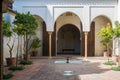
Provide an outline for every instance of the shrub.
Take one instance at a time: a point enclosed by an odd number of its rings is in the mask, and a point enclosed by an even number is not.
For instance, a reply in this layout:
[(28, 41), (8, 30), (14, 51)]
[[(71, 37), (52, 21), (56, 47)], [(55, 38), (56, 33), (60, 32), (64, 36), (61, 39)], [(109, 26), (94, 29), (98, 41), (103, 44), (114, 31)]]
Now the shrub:
[(32, 48), (35, 49), (40, 47), (41, 46), (41, 42), (39, 38), (38, 37), (34, 39), (31, 45)]
[(8, 68), (10, 69), (8, 70), (14, 70), (12, 71), (19, 70), (23, 70), (25, 68), (22, 66), (12, 66)]
[(115, 62), (111, 61), (106, 61), (108, 62), (104, 62), (103, 64), (108, 65), (116, 65)]
[(111, 69), (115, 71), (120, 71), (120, 66), (116, 67), (112, 67)]
[(32, 63), (32, 61), (29, 61), (24, 60), (20, 61), (20, 64), (27, 65), (31, 65)]
[(12, 73), (8, 73), (3, 75), (3, 79), (9, 79), (14, 76), (13, 75)]

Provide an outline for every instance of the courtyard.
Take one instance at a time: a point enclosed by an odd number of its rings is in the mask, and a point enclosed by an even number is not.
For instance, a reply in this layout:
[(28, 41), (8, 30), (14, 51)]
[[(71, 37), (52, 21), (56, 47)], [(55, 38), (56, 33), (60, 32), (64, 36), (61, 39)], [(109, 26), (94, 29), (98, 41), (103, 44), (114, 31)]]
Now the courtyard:
[[(26, 65), (24, 70), (20, 71), (17, 71), (11, 72), (15, 75), (10, 79), (8, 80), (120, 80), (119, 73), (120, 75), (120, 72), (119, 71), (115, 71), (111, 70), (111, 67), (113, 66), (107, 66), (102, 63), (107, 61), (107, 58), (103, 57), (89, 57), (87, 60), (81, 57), (77, 57), (75, 56), (70, 58), (70, 60), (82, 61), (80, 62), (82, 63), (55, 63), (55, 61), (60, 61), (61, 59), (61, 61), (66, 59), (66, 57), (62, 57), (62, 56), (60, 57), (54, 57), (50, 59), (46, 57), (36, 58), (32, 58), (33, 64), (31, 65)], [(7, 71), (6, 67), (5, 68)]]
[[(120, 36), (120, 0), (74, 0), (36, 0), (38, 1), (30, 0), (2, 0), (1, 7), (2, 8), (1, 15), (1, 23), (0, 28), (1, 26), (0, 46), (1, 44), (0, 51), (0, 80), (6, 79), (3, 77), (9, 77), (9, 72), (12, 77), (6, 80), (120, 80), (120, 45), (119, 46)], [(104, 65), (103, 63), (108, 61), (108, 56), (110, 56), (109, 60), (115, 64), (113, 65)], [(34, 63), (30, 65), (21, 64), (21, 62), (29, 62)], [(112, 71), (113, 67), (119, 70), (119, 71)], [(14, 69), (13, 71), (9, 70), (12, 66)], [(31, 57), (30, 62), (29, 60), (30, 56)], [(12, 64), (6, 64), (10, 62)], [(2, 33), (3, 30), (3, 35)], [(13, 60), (13, 65), (12, 63)], [(20, 70), (21, 67), (21, 72)]]

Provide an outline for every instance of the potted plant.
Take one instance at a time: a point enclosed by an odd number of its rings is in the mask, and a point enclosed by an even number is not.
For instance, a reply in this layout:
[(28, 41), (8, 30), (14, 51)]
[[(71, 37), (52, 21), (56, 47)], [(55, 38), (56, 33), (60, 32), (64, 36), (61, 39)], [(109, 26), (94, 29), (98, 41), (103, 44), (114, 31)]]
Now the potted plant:
[(38, 50), (37, 50), (41, 45), (40, 41), (41, 43), (41, 41), (38, 37), (34, 39), (33, 40), (33, 41), (31, 45), (32, 50), (33, 48), (32, 55), (33, 56), (37, 56), (38, 52)]
[(37, 22), (34, 16), (32, 15), (28, 12), (29, 13), (17, 13), (15, 17), (14, 23), (15, 25), (20, 24), (24, 25), (21, 27), (23, 32), (24, 44), (24, 52), (25, 52), (23, 56), (26, 61), (28, 61), (30, 59), (30, 55), (29, 52), (30, 48), (29, 43), (30, 45), (31, 36), (35, 35), (35, 31), (37, 30), (38, 26)]
[[(6, 58), (7, 63), (6, 61), (7, 65), (7, 66), (11, 66), (15, 65), (16, 61), (16, 59), (12, 56), (13, 52), (12, 52), (14, 47), (15, 39), (15, 35), (14, 37), (13, 32), (11, 28), (12, 28), (10, 22), (8, 22), (4, 20), (2, 22), (4, 23), (2, 24), (3, 30), (3, 35), (8, 38), (8, 40), (7, 45), (9, 49), (10, 57)], [(14, 38), (13, 39), (13, 40), (10, 39)], [(13, 44), (10, 44), (11, 43)]]
[(110, 44), (110, 43), (113, 37), (113, 30), (110, 24), (111, 23), (107, 23), (107, 25), (100, 29), (99, 33), (98, 31), (98, 36), (101, 37), (102, 41), (101, 39), (101, 43), (105, 46), (106, 46), (106, 50), (104, 51), (107, 51), (108, 59), (109, 62), (109, 52), (110, 46), (109, 48)]
[(104, 57), (107, 57), (108, 56), (107, 45), (107, 40), (101, 40), (101, 44), (105, 47), (103, 54)]

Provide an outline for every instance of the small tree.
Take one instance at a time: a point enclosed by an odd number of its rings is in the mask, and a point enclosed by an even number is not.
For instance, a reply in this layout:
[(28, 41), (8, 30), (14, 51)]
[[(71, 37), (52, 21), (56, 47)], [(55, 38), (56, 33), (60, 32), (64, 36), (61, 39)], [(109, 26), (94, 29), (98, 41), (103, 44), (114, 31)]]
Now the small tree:
[[(11, 66), (15, 65), (16, 60), (14, 60), (16, 59), (12, 57), (13, 53), (12, 51), (13, 51), (15, 40), (15, 35), (13, 35), (12, 27), (10, 23), (11, 22), (8, 22), (4, 20), (2, 21), (3, 25), (2, 23), (3, 31), (3, 35), (9, 39), (7, 43), (8, 49), (9, 47), (10, 58), (6, 58), (7, 64), (7, 66)], [(13, 40), (10, 39), (13, 38)], [(11, 43), (12, 41), (12, 45)]]
[(9, 38), (8, 43), (7, 41), (7, 45), (9, 48), (10, 58), (12, 58), (12, 51), (14, 46), (15, 40), (15, 39), (14, 37), (13, 43), (14, 44), (10, 45), (11, 38), (13, 34), (11, 27), (11, 26), (10, 22), (8, 22), (4, 20), (2, 22), (4, 23), (2, 24), (3, 30), (3, 35), (8, 38)]
[(18, 41), (17, 50), (16, 63), (16, 67), (18, 63), (18, 57), (19, 53), (18, 50), (19, 52), (20, 40), (20, 36), (24, 35), (25, 31), (23, 30), (21, 29), (23, 29), (23, 25), (21, 24), (16, 24), (18, 25), (14, 26), (13, 30), (18, 36)]
[(31, 47), (33, 49), (32, 54), (32, 56), (37, 56), (38, 52), (38, 50), (37, 50), (41, 45), (41, 40), (37, 37), (35, 38), (34, 38), (32, 42)]
[[(104, 47), (105, 45), (108, 52), (109, 55), (109, 45), (113, 37), (113, 30), (111, 26), (110, 27), (110, 23), (107, 23), (107, 25), (100, 29), (99, 33), (98, 31), (98, 36), (102, 38), (101, 42), (103, 43), (101, 44), (104, 44)], [(109, 61), (109, 56), (108, 59)]]
[(31, 45), (32, 48), (35, 49), (40, 47), (41, 46), (41, 42), (39, 38), (37, 36), (34, 40), (33, 38), (33, 41)]
[(29, 44), (32, 34), (33, 35), (35, 35), (35, 32), (38, 27), (37, 21), (36, 20), (33, 15), (32, 15), (28, 12), (27, 14), (23, 13), (17, 13), (15, 17), (14, 23), (15, 25), (20, 24), (24, 25), (23, 26), (22, 29), (24, 37), (24, 48), (25, 46), (24, 50), (27, 56), (30, 49)]

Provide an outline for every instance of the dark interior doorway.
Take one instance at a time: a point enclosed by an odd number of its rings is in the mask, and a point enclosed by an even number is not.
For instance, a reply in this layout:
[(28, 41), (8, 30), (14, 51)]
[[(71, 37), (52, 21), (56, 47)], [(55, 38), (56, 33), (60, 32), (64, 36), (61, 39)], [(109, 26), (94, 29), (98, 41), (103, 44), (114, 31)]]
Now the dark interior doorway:
[(81, 53), (81, 45), (80, 36), (80, 32), (78, 28), (74, 25), (70, 24), (65, 24), (67, 25), (63, 25), (59, 30), (57, 36), (58, 40), (57, 41), (57, 52), (58, 56), (60, 54), (67, 55), (65, 54), (70, 55), (80, 55)]

